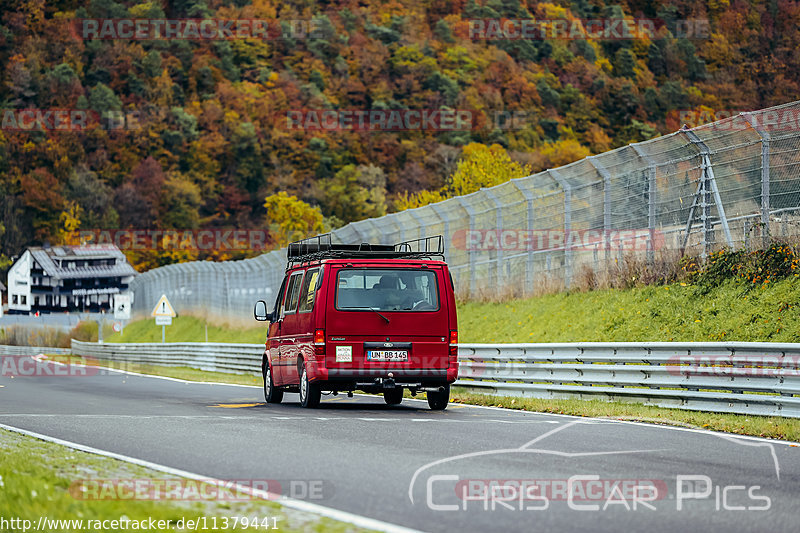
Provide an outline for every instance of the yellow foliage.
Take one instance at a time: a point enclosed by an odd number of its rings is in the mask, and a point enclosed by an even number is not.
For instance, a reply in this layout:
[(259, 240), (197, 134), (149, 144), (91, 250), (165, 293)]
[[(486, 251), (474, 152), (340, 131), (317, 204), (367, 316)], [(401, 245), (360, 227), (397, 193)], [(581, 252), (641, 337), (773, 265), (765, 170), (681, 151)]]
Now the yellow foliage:
[(567, 19), (567, 8), (560, 6), (555, 5), (551, 3), (544, 2), (538, 4), (537, 8), (541, 11), (543, 11), (544, 19), (552, 20), (553, 19)]
[(81, 223), (80, 217), (83, 215), (83, 208), (76, 202), (69, 202), (66, 210), (61, 212), (59, 216), (60, 232), (59, 230), (61, 243), (69, 243), (75, 234), (76, 230), (80, 227)]
[(488, 146), (478, 143), (470, 143), (463, 148), (461, 161), (460, 160), (447, 188), (451, 196), (458, 196), (472, 193), (483, 187), (489, 187), (501, 184), (513, 179), (529, 175), (531, 171), (529, 167), (512, 161), (503, 147), (496, 144)]
[(587, 147), (581, 145), (577, 140), (569, 139), (545, 144), (540, 153), (548, 160), (550, 168), (559, 167), (589, 156), (591, 152)]
[(532, 173), (530, 166), (520, 164), (512, 160), (502, 146), (496, 144), (489, 146), (479, 143), (470, 143), (463, 148), (461, 156), (456, 168), (447, 185), (438, 191), (425, 190), (410, 194), (402, 193), (395, 199), (395, 205), (398, 210), (410, 209), (438, 202), (456, 196), (469, 194), (485, 187), (490, 187), (504, 183), (512, 179), (528, 176)]
[(597, 68), (601, 70), (607, 74), (611, 74), (613, 70), (613, 66), (607, 58), (603, 57), (599, 57), (594, 63)]
[(270, 224), (270, 229), (277, 245), (284, 246), (288, 243), (324, 231), (323, 216), (318, 207), (313, 207), (293, 195), (289, 195), (284, 191), (265, 197), (264, 206), (267, 210), (267, 217)]
[(436, 191), (422, 190), (422, 191), (411, 193), (404, 191), (398, 195), (394, 202), (396, 209), (400, 211), (419, 207), (442, 201), (446, 199), (440, 191)]

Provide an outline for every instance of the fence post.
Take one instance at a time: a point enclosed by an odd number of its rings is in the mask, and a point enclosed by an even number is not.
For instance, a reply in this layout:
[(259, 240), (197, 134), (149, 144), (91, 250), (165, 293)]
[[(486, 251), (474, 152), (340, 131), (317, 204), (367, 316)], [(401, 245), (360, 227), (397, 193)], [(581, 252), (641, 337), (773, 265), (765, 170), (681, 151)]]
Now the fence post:
[(655, 206), (656, 200), (656, 166), (652, 160), (638, 145), (640, 143), (635, 143), (630, 145), (633, 150), (644, 160), (648, 163), (647, 171), (648, 189), (648, 231), (647, 254), (647, 263), (652, 264), (654, 260), (654, 244), (656, 224), (656, 210)]
[(611, 241), (610, 243), (611, 225), (611, 176), (607, 169), (597, 162), (597, 156), (589, 156), (587, 159), (591, 165), (595, 168), (603, 180), (603, 228), (604, 236), (605, 260), (607, 263), (610, 259)]
[(765, 248), (769, 245), (770, 233), (770, 137), (769, 132), (760, 127), (757, 120), (753, 117), (751, 113), (746, 112), (741, 114), (761, 138), (761, 213), (762, 233), (763, 239), (762, 243)]
[(388, 215), (398, 228), (399, 234), (399, 238), (400, 242), (404, 242), (407, 240), (406, 235), (406, 231), (405, 227), (399, 217), (399, 213), (392, 213)]
[(562, 178), (557, 170), (553, 169), (547, 170), (553, 178), (561, 187), (564, 192), (564, 221), (565, 243), (564, 261), (565, 271), (565, 288), (571, 288), (573, 264), (571, 230), (571, 216), (572, 212), (571, 205), (572, 187), (566, 180)]
[[(701, 158), (701, 166), (702, 172), (700, 186), (697, 193), (700, 195), (701, 217), (703, 224), (703, 260), (707, 257), (709, 244), (713, 244), (713, 227), (711, 222), (710, 209), (713, 195), (728, 246), (733, 247), (733, 242), (720, 193), (716, 183), (710, 158), (710, 149), (691, 129), (684, 129), (680, 132), (685, 134), (688, 138), (699, 150)], [(691, 224), (691, 218), (688, 223)]]
[(446, 244), (448, 241), (452, 244), (452, 236), (450, 233), (450, 223), (449, 219), (446, 215), (442, 213), (441, 208), (441, 203), (433, 203), (435, 204), (430, 204), (430, 206), (436, 215), (443, 221), (444, 229), (445, 236), (444, 237)]
[[(477, 250), (472, 249), (468, 250), (469, 259), (470, 281), (470, 285), (469, 294), (471, 295), (476, 284), (476, 259), (475, 255)], [(475, 231), (475, 213), (474, 208), (465, 201), (464, 197), (457, 197), (455, 198), (468, 214), (470, 232)]]
[(502, 270), (503, 266), (503, 252), (501, 238), (503, 230), (503, 222), (502, 205), (493, 192), (489, 189), (483, 189), (483, 192), (491, 199), (495, 206), (496, 214), (496, 223), (498, 230), (498, 242), (496, 254), (496, 288), (499, 292), (503, 283), (503, 274)]
[(521, 193), (525, 197), (527, 205), (527, 231), (529, 232), (531, 240), (528, 246), (527, 255), (525, 266), (525, 278), (526, 286), (522, 294), (529, 294), (533, 288), (534, 266), (534, 257), (533, 244), (535, 222), (534, 211), (534, 196), (532, 192), (526, 188), (521, 187), (518, 182), (528, 178), (517, 178), (510, 181)]
[(416, 209), (408, 210), (408, 212), (411, 216), (417, 223), (419, 230), (419, 238), (423, 238), (426, 236), (425, 231), (425, 223), (420, 216)]

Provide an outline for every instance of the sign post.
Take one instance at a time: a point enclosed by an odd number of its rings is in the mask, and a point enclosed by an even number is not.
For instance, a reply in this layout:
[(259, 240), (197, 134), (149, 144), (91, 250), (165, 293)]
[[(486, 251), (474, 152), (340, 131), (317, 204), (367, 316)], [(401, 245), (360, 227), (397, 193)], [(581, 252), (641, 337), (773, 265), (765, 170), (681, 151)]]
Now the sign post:
[(169, 302), (165, 294), (162, 295), (151, 314), (155, 319), (155, 325), (162, 325), (162, 343), (165, 343), (165, 326), (172, 324), (172, 318), (177, 315)]

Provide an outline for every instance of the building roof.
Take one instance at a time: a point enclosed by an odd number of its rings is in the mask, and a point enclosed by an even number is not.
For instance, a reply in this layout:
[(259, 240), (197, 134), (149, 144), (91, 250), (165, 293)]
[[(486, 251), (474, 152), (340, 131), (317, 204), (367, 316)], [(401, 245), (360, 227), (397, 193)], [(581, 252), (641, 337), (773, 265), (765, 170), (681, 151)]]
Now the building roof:
[[(83, 245), (79, 246), (33, 247), (28, 249), (36, 262), (48, 276), (57, 279), (73, 279), (134, 276), (138, 274), (129, 263), (124, 255), (115, 245)], [(107, 265), (85, 266), (71, 268), (67, 265), (77, 260), (97, 260), (100, 259), (115, 259), (114, 265)]]
[(0, 291), (4, 291), (6, 288), (2, 282), (0, 280)]

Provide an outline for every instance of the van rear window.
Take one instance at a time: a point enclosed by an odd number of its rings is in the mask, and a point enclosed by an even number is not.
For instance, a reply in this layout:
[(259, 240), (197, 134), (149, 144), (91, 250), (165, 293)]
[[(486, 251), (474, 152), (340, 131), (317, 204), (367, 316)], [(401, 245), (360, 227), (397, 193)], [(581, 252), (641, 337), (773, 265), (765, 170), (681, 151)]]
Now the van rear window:
[(439, 300), (435, 272), (423, 269), (369, 269), (343, 269), (338, 272), (337, 281), (336, 308), (340, 310), (359, 310), (370, 309), (380, 311), (404, 311), (411, 312), (434, 311), (439, 309)]

